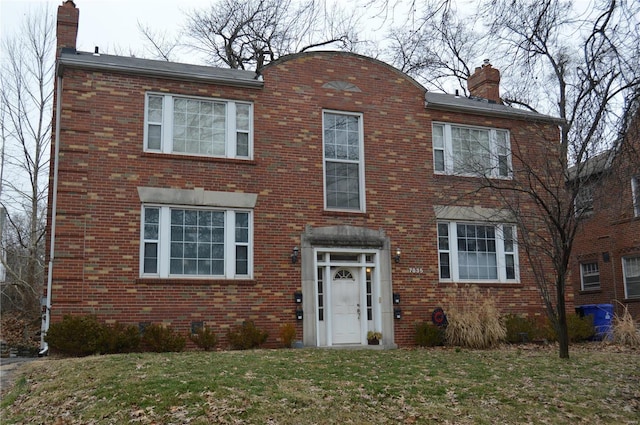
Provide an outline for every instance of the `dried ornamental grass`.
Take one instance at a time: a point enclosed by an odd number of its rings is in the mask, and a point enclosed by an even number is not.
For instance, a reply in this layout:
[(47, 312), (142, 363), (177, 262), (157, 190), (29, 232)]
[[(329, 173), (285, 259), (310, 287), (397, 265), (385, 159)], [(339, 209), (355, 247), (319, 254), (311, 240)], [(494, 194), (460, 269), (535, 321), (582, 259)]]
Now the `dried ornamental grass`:
[(448, 325), (446, 329), (447, 344), (477, 349), (489, 348), (506, 339), (506, 328), (501, 318), (494, 299), (489, 293), (483, 294), (477, 286), (466, 285), (460, 289), (456, 283), (450, 292), (451, 298), (447, 313)]
[(640, 330), (628, 310), (627, 306), (624, 306), (624, 312), (622, 317), (615, 315), (613, 323), (613, 342), (619, 344), (631, 347), (640, 347)]

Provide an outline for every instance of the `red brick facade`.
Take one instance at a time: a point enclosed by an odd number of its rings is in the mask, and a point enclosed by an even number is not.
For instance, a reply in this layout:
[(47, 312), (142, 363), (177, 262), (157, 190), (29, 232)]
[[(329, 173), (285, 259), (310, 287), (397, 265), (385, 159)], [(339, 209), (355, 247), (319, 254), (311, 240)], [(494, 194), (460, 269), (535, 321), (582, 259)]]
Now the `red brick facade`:
[[(57, 185), (52, 165), (51, 200), (56, 190), (55, 221), (55, 253), (51, 275), (51, 321), (59, 321), (63, 315), (95, 313), (103, 320), (137, 324), (145, 322), (164, 323), (186, 332), (193, 322), (203, 322), (223, 335), (227, 328), (250, 318), (270, 332), (269, 345), (276, 346), (281, 325), (293, 322), (304, 345), (326, 345), (324, 325), (317, 321), (316, 261), (322, 250), (350, 250), (367, 253), (376, 260), (377, 318), (385, 345), (413, 345), (415, 321), (430, 320), (434, 308), (446, 305), (446, 292), (454, 283), (439, 280), (437, 229), (434, 205), (501, 209), (499, 197), (487, 192), (476, 193), (478, 178), (433, 173), (432, 123), (436, 121), (510, 130), (513, 149), (519, 149), (516, 141), (529, 141), (521, 155), (541, 158), (553, 148), (558, 132), (554, 122), (491, 113), (425, 106), (425, 89), (404, 74), (379, 61), (349, 53), (315, 52), (289, 56), (267, 66), (262, 72), (262, 87), (246, 87), (193, 81), (180, 75), (164, 77), (66, 64), (61, 70), (61, 99), (52, 158), (57, 158)], [(141, 277), (141, 212), (144, 201), (140, 187), (256, 195), (253, 217), (253, 263), (251, 279), (156, 278)], [(145, 96), (150, 92), (244, 101), (253, 104), (253, 158), (231, 159), (144, 152)], [(325, 208), (323, 172), (323, 110), (359, 113), (363, 127), (365, 212), (336, 211)], [(543, 314), (541, 298), (523, 253), (519, 255), (519, 281), (512, 283), (484, 283), (503, 313)], [(295, 304), (293, 297), (295, 291), (303, 292), (303, 304)], [(299, 260), (291, 262), (292, 248), (300, 247)], [(304, 310), (304, 318), (296, 321), (296, 308)], [(50, 201), (49, 224), (51, 230), (54, 207)], [(399, 294), (400, 302), (392, 305), (391, 293)], [(391, 257), (401, 248), (399, 263)]]
[[(627, 136), (617, 149), (618, 154), (610, 158), (609, 163), (592, 176), (593, 192), (593, 211), (582, 220), (575, 242), (572, 261), (572, 279), (576, 306), (591, 304), (612, 304), (616, 313), (621, 314), (626, 306), (631, 314), (636, 320), (640, 319), (640, 295), (631, 293), (625, 286), (625, 275), (622, 264), (627, 259), (640, 258), (640, 208), (634, 204), (632, 178), (636, 178), (636, 185), (640, 184), (640, 160), (638, 147), (640, 146), (640, 121), (637, 115), (629, 129)], [(581, 264), (597, 264), (599, 273), (599, 287), (585, 289), (582, 285)], [(636, 186), (635, 197), (640, 187)]]

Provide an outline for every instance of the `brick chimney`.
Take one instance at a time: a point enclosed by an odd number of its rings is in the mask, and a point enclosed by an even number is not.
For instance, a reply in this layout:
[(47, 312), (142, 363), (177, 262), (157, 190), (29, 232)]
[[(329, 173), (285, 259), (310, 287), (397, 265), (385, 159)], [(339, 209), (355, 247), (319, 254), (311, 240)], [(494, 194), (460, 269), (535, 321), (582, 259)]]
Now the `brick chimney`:
[(467, 82), (469, 91), (472, 96), (490, 100), (498, 103), (502, 103), (499, 92), (500, 73), (498, 69), (493, 68), (488, 59), (485, 59), (482, 67), (476, 67), (474, 73), (468, 78)]
[(73, 0), (66, 0), (58, 7), (56, 32), (57, 42), (57, 56), (59, 56), (62, 48), (71, 48), (75, 50), (78, 30), (79, 14), (79, 9), (77, 9)]

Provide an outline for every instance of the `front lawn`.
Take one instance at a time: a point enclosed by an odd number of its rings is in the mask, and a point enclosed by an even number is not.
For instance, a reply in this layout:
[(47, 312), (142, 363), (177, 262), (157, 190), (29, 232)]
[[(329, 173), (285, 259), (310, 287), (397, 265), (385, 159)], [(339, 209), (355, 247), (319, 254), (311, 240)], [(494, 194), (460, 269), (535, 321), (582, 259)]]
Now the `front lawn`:
[(2, 395), (2, 424), (114, 424), (129, 423), (152, 424), (376, 424), (419, 423), (492, 424), (541, 423), (558, 424), (640, 424), (640, 352), (599, 346), (592, 348), (572, 348), (570, 361), (558, 359), (557, 347), (509, 346), (489, 351), (471, 351), (450, 348), (382, 351), (310, 349), (115, 355), (83, 358), (37, 360), (19, 369), (13, 390)]

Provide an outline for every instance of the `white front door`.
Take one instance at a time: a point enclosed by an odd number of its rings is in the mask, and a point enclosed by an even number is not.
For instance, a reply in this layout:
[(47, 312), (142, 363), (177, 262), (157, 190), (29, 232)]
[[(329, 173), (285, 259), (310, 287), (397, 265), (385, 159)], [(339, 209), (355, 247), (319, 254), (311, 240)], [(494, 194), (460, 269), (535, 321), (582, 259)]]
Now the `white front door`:
[(334, 344), (361, 344), (361, 319), (360, 292), (360, 282), (358, 278), (358, 269), (354, 268), (341, 268), (332, 270), (332, 322), (332, 339)]

